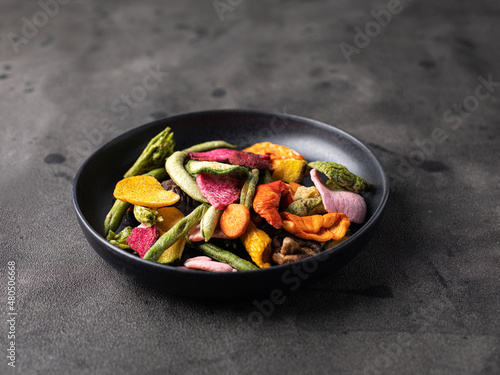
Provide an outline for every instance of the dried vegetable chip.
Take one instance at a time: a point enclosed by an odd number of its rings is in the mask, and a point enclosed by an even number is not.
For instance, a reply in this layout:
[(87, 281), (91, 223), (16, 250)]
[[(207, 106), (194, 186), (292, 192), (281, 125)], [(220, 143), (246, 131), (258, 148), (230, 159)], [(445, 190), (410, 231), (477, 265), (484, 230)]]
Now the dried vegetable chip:
[(321, 195), (324, 207), (329, 212), (341, 212), (346, 214), (353, 223), (362, 223), (365, 219), (367, 211), (367, 205), (362, 196), (353, 192), (333, 190), (326, 185), (321, 179), (317, 170), (312, 168), (311, 173), (311, 178)]
[(189, 269), (201, 270), (213, 272), (236, 272), (237, 270), (225, 263), (220, 262), (212, 260), (210, 257), (204, 256), (195, 257), (185, 260), (184, 266)]
[[(175, 207), (163, 207), (158, 209), (158, 213), (163, 217), (163, 221), (156, 224), (159, 230), (160, 236), (167, 232), (180, 220), (184, 218), (184, 214), (180, 210)], [(171, 259), (178, 258), (183, 251), (186, 243), (186, 238), (182, 237), (171, 246), (164, 251), (160, 256), (156, 262), (163, 263), (169, 263)]]
[(235, 174), (225, 175), (216, 175), (209, 173), (201, 173), (197, 176), (196, 181), (203, 195), (209, 202), (213, 206), (218, 209), (225, 209), (230, 204), (237, 202), (239, 199), (240, 191), (242, 183), (240, 176)]
[(185, 237), (183, 237), (178, 240), (172, 245), (163, 251), (163, 252), (160, 256), (157, 261), (159, 263), (167, 264), (172, 262), (172, 259), (179, 259), (181, 256), (184, 250), (187, 241)]
[(188, 157), (193, 160), (206, 161), (227, 162), (229, 157), (233, 154), (239, 152), (239, 151), (232, 149), (220, 148), (222, 149), (217, 149), (209, 151), (203, 152), (188, 152)]
[(256, 192), (253, 203), (253, 207), (255, 212), (268, 221), (274, 228), (282, 228), (282, 220), (279, 213), (279, 207), (286, 209), (290, 203), (291, 204), (293, 200), (290, 195), (288, 186), (281, 181), (276, 181), (274, 182), (257, 186)]
[(142, 206), (150, 207), (154, 208), (173, 205), (179, 200), (179, 196), (173, 192), (165, 190), (155, 178), (150, 176), (132, 176), (124, 179), (118, 182), (114, 191), (114, 197), (119, 200)]
[(220, 227), (224, 234), (231, 239), (235, 239), (240, 237), (246, 230), (250, 222), (250, 211), (248, 207), (244, 205), (234, 203), (227, 206), (225, 210), (224, 210), (220, 219)]
[(285, 146), (274, 144), (270, 142), (260, 142), (244, 149), (243, 151), (258, 154), (266, 154), (270, 155), (271, 163), (274, 170), (277, 166), (277, 160), (287, 159), (304, 160), (306, 159), (303, 156), (294, 150)]
[(157, 240), (159, 237), (159, 229), (155, 226), (149, 227), (142, 224), (132, 229), (132, 230), (126, 241), (131, 248), (138, 253), (142, 259), (146, 253)]
[(239, 165), (244, 166), (248, 168), (265, 169), (271, 169), (272, 165), (270, 161), (266, 160), (270, 158), (266, 155), (266, 159), (262, 155), (258, 155), (253, 153), (239, 151), (229, 156), (228, 163), (235, 165)]
[(262, 230), (258, 229), (251, 221), (246, 231), (240, 238), (246, 250), (250, 256), (253, 262), (260, 268), (266, 268), (271, 266), (270, 262), (271, 260), (271, 239), (267, 233)]
[(289, 159), (285, 159), (281, 160), (274, 160), (274, 171), (272, 175), (272, 180), (282, 180), (283, 182), (290, 183), (288, 182), (300, 183), (304, 177), (306, 173), (307, 169), (307, 161), (303, 160)]
[(169, 206), (171, 207), (162, 207), (157, 210), (159, 215), (163, 216), (163, 221), (155, 223), (159, 230), (161, 236), (166, 232), (168, 232), (180, 219), (184, 218), (184, 214), (180, 210), (175, 207)]
[(340, 213), (328, 213), (324, 215), (315, 215), (302, 217), (286, 212), (282, 212), (281, 216), (283, 220), (283, 228), (287, 231), (301, 238), (308, 240), (313, 240), (321, 242), (325, 242), (331, 240), (337, 240), (343, 237), (350, 225), (350, 222), (346, 214)]
[(295, 194), (298, 188), (302, 186), (304, 186), (298, 183), (296, 183), (292, 181), (293, 182), (289, 182), (289, 184), (290, 192), (295, 201)]
[(316, 162), (311, 162), (307, 165), (312, 169), (316, 169), (327, 176), (333, 184), (339, 185), (355, 193), (359, 193), (363, 191), (368, 191), (370, 187), (369, 183), (365, 181), (365, 180), (349, 171), (345, 166), (333, 162), (315, 161)]

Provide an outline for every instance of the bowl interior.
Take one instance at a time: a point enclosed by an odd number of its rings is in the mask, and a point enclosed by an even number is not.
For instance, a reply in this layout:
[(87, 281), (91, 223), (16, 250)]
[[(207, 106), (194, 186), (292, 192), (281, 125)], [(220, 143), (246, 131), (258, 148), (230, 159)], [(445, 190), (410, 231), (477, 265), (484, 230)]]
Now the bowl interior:
[[(145, 261), (106, 242), (104, 238), (103, 221), (113, 202), (113, 191), (116, 184), (142, 151), (152, 137), (168, 126), (173, 130), (177, 150), (210, 140), (222, 139), (238, 145), (239, 149), (258, 142), (268, 141), (290, 147), (298, 151), (309, 161), (319, 160), (332, 161), (345, 165), (349, 170), (367, 180), (372, 186), (371, 191), (363, 194), (367, 203), (368, 211), (366, 221), (349, 240), (328, 251), (359, 251), (358, 237), (373, 226), (383, 210), (389, 191), (386, 177), (380, 164), (370, 150), (354, 137), (335, 127), (313, 120), (295, 116), (242, 110), (218, 110), (181, 115), (149, 123), (122, 134), (93, 153), (81, 167), (74, 180), (74, 203), (83, 231), (94, 247), (99, 246), (101, 257), (103, 249), (107, 254), (108, 260), (115, 255), (127, 258), (136, 267), (151, 268), (153, 263)], [(153, 264), (156, 272), (164, 271), (170, 275), (191, 272), (165, 265)], [(249, 272), (255, 275), (274, 269), (286, 270), (287, 265)], [(220, 278), (220, 275), (204, 273), (204, 278)], [(238, 273), (232, 273), (231, 277), (238, 277)]]

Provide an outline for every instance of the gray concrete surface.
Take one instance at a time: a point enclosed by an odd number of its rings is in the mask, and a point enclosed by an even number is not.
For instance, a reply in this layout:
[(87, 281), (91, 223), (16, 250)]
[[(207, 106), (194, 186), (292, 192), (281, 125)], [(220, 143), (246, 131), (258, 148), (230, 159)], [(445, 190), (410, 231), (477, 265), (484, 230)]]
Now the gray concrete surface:
[[(499, 222), (499, 193), (500, 3), (494, 1), (415, 0), (411, 1), (159, 1), (2, 1), (0, 5), (0, 81), (1, 239), (0, 300), (2, 313), (0, 374), (17, 374), (496, 374), (500, 373)], [(83, 160), (98, 147), (118, 134), (154, 119), (187, 112), (218, 108), (243, 108), (279, 111), (314, 118), (343, 128), (367, 144), (380, 159), (391, 178), (391, 196), (379, 231), (364, 252), (340, 272), (294, 292), (259, 325), (247, 323), (249, 315), (258, 309), (253, 302), (218, 302), (189, 300), (153, 291), (119, 274), (96, 255), (85, 240), (77, 224), (71, 200), (72, 179)], [(8, 322), (8, 261), (16, 263), (15, 325)], [(15, 368), (9, 367), (9, 331), (15, 327)]]

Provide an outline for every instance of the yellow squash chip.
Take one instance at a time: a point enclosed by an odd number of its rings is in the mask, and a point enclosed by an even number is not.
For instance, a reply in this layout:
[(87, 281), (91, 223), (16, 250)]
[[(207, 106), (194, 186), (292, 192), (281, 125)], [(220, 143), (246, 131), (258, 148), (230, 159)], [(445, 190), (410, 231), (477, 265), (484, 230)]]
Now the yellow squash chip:
[(118, 182), (113, 193), (115, 198), (132, 204), (154, 208), (173, 205), (181, 198), (174, 192), (165, 190), (155, 178), (150, 176), (132, 176), (124, 179)]
[[(163, 217), (163, 221), (155, 223), (160, 232), (160, 236), (167, 232), (180, 220), (184, 217), (183, 213), (175, 207), (163, 207), (158, 209), (158, 213)], [(157, 261), (159, 263), (167, 264), (171, 263), (175, 260), (180, 258), (182, 254), (185, 247), (186, 242), (186, 238), (182, 237), (171, 246), (165, 250), (161, 255)]]
[(300, 183), (304, 177), (306, 173), (307, 169), (307, 161), (303, 160), (289, 159), (283, 159), (279, 160), (275, 160), (273, 165), (275, 168), (271, 178), (275, 181), (280, 180), (287, 183), (291, 182)]
[(164, 251), (160, 256), (157, 261), (159, 263), (168, 264), (173, 262), (181, 257), (187, 241), (185, 237), (183, 237), (178, 240), (171, 246), (165, 250)]
[(175, 207), (162, 207), (158, 209), (158, 214), (162, 216), (163, 221), (155, 223), (160, 232), (160, 236), (171, 229), (176, 223), (184, 217), (183, 213)]
[(267, 268), (271, 266), (270, 262), (271, 260), (271, 239), (267, 233), (255, 227), (255, 226), (251, 221), (248, 226), (246, 231), (240, 238), (246, 250), (249, 254), (253, 262), (260, 268)]

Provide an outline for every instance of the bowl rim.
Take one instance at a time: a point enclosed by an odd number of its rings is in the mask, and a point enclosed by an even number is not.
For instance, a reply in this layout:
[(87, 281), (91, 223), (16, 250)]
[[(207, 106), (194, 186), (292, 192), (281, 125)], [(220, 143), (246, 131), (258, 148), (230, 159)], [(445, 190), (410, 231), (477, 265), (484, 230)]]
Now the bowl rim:
[[(73, 204), (79, 221), (100, 244), (117, 255), (130, 261), (137, 262), (143, 266), (167, 272), (179, 272), (185, 275), (192, 274), (214, 278), (237, 278), (245, 275), (278, 272), (287, 268), (292, 264), (302, 264), (306, 261), (322, 255), (329, 256), (346, 251), (351, 243), (370, 229), (379, 220), (387, 202), (390, 190), (387, 175), (378, 159), (367, 146), (347, 131), (317, 120), (297, 115), (258, 110), (238, 109), (213, 109), (184, 113), (159, 119), (137, 126), (122, 133), (105, 143), (89, 155), (79, 168), (73, 180), (72, 193)], [(324, 129), (333, 129), (366, 153), (373, 159), (381, 177), (381, 182), (380, 186), (381, 194), (380, 202), (370, 217), (352, 236), (341, 243), (318, 254), (290, 264), (286, 264), (242, 272), (231, 272), (217, 273), (198, 270), (184, 269), (143, 259), (124, 249), (119, 248), (111, 244), (90, 225), (80, 208), (77, 196), (80, 177), (92, 159), (104, 149), (110, 147), (135, 133), (141, 133), (147, 128), (169, 121), (186, 119), (192, 117), (204, 116), (206, 115), (232, 115), (273, 116), (305, 123)]]

